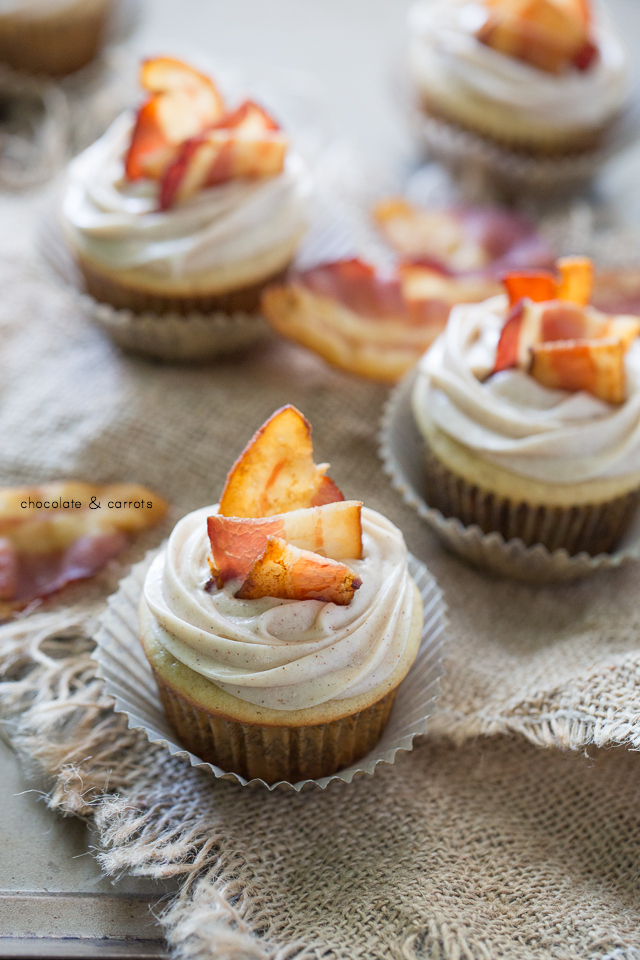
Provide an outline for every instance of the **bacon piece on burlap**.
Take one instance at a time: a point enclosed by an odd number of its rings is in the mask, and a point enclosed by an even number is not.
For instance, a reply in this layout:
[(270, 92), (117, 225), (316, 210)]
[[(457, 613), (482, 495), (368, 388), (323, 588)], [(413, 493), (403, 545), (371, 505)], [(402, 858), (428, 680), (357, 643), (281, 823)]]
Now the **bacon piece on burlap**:
[[(101, 486), (76, 482), (48, 484), (26, 488), (0, 488), (0, 618), (5, 618), (58, 591), (70, 583), (92, 577), (127, 546), (134, 535), (158, 523), (166, 513), (167, 503), (144, 487), (128, 484)], [(90, 509), (91, 498), (102, 505), (97, 509)]]

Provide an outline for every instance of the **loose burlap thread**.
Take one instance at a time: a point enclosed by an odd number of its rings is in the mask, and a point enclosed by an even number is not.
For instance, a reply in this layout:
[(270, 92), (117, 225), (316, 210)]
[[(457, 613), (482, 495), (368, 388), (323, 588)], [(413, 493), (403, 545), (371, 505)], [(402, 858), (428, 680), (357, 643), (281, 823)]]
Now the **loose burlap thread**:
[(255, 428), (281, 403), (294, 402), (313, 420), (317, 459), (331, 461), (331, 474), (348, 496), (360, 498), (402, 527), (410, 549), (436, 574), (448, 602), (451, 625), (443, 693), (429, 738), (372, 777), (294, 795), (245, 789), (210, 779), (128, 728), (103, 694), (90, 653), (96, 614), (127, 564), (163, 535), (159, 530), (86, 589), (78, 585), (51, 604), (0, 628), (0, 700), (6, 730), (23, 758), (49, 777), (51, 809), (95, 818), (105, 872), (182, 878), (180, 892), (164, 914), (168, 939), (179, 957), (261, 960), (471, 958), (640, 958), (638, 863), (640, 832), (635, 806), (640, 782), (640, 709), (637, 565), (565, 586), (537, 588), (490, 579), (443, 552), (425, 527), (391, 489), (376, 456), (377, 421), (386, 390), (332, 371), (302, 350), (275, 342), (245, 355), (203, 368), (164, 366), (124, 356), (79, 312), (75, 300), (48, 276), (34, 254), (35, 229), (47, 195), (0, 201), (0, 479), (6, 484), (74, 477), (93, 481), (132, 480), (149, 485), (174, 503), (177, 515), (216, 499), (230, 464)]

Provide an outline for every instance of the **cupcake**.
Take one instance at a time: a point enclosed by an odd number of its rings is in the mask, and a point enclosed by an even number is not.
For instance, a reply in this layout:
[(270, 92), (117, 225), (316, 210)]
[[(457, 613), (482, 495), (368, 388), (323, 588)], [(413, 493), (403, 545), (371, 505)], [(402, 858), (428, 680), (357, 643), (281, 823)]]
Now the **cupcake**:
[(345, 501), (323, 466), (314, 465), (309, 424), (295, 408), (286, 405), (263, 425), (230, 471), (219, 504), (198, 509), (178, 522), (164, 551), (155, 558), (146, 577), (139, 612), (141, 642), (155, 676), (166, 715), (184, 746), (203, 760), (250, 779), (259, 778), (270, 783), (328, 776), (364, 757), (377, 742), (387, 722), (399, 684), (410, 669), (420, 646), (423, 621), (422, 600), (407, 568), (407, 551), (400, 531), (379, 514), (356, 501)]
[(586, 0), (421, 0), (410, 9), (409, 72), (424, 112), (506, 148), (538, 156), (558, 156), (583, 152), (597, 146), (625, 104), (629, 94), (629, 66), (626, 51), (605, 14)]
[(506, 268), (544, 266), (552, 263), (548, 249), (528, 223), (515, 214), (494, 208), (467, 207), (420, 209), (397, 197), (379, 203), (373, 211), (373, 219), (392, 251), (393, 264), (379, 267), (358, 258), (324, 263), (291, 276), (286, 284), (269, 286), (263, 297), (263, 310), (271, 325), (281, 334), (305, 345), (345, 371), (392, 384), (414, 365), (444, 327), (453, 304), (483, 300), (501, 291), (500, 277)]
[(16, 69), (54, 77), (63, 77), (86, 65), (97, 55), (104, 43), (109, 19), (114, 5), (113, 0), (0, 0), (0, 61)]
[(119, 308), (164, 313), (255, 311), (264, 285), (283, 273), (291, 261), (305, 225), (306, 172), (301, 158), (289, 149), (288, 141), (273, 118), (250, 99), (230, 110), (213, 81), (180, 61), (166, 58), (144, 61), (140, 81), (150, 96), (136, 114), (127, 113), (119, 117), (102, 138), (71, 162), (62, 209), (63, 227), (88, 291), (96, 300)]
[(539, 543), (551, 550), (564, 547), (571, 555), (583, 551), (593, 555), (610, 551), (628, 527), (640, 497), (640, 318), (605, 314), (588, 305), (591, 286), (591, 263), (581, 257), (558, 261), (559, 276), (549, 273), (512, 273), (505, 278), (507, 293), (478, 304), (455, 307), (446, 329), (419, 364), (412, 397), (413, 416), (425, 443), (425, 499), (447, 517), (457, 517), (466, 525), (477, 524), (485, 533), (498, 532), (507, 540), (518, 537), (528, 546)]

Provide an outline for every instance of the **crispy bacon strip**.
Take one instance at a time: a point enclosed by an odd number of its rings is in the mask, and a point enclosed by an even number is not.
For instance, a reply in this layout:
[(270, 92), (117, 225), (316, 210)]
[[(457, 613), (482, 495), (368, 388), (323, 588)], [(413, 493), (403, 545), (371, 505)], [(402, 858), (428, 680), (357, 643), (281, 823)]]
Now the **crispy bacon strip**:
[(319, 497), (326, 504), (330, 498), (344, 500), (343, 496), (332, 481), (326, 482), (325, 473), (329, 464), (318, 465), (314, 463), (310, 424), (294, 406), (288, 404), (274, 413), (256, 433), (229, 472), (220, 502), (219, 512), (221, 516), (263, 518), (315, 505)]
[(528, 221), (516, 214), (495, 208), (476, 207), (424, 208), (412, 205), (405, 198), (393, 197), (378, 203), (373, 210), (373, 217), (384, 237), (403, 259), (445, 269), (450, 275), (483, 277), (498, 280), (505, 271), (551, 265), (551, 252)]
[(225, 110), (219, 91), (210, 79), (183, 62), (172, 58), (160, 57), (144, 61), (140, 71), (140, 84), (151, 96), (138, 111), (130, 145), (125, 160), (125, 172), (130, 181), (146, 177), (158, 180), (176, 155), (179, 145), (216, 122)]
[(207, 130), (182, 143), (177, 155), (163, 176), (160, 192), (160, 209), (166, 210), (177, 202), (186, 200), (202, 188), (222, 184), (232, 179), (243, 178), (251, 179), (275, 176), (283, 171), (288, 142), (274, 119), (261, 107), (252, 101), (245, 101), (234, 113), (227, 114)]
[(619, 339), (603, 338), (599, 340), (583, 341), (562, 341), (533, 345), (531, 374), (539, 382), (548, 387), (573, 391), (584, 390), (609, 403), (616, 404), (622, 403), (625, 398), (624, 343)]
[(258, 599), (266, 596), (292, 600), (306, 600), (313, 599), (347, 606), (362, 582), (348, 566), (335, 560), (321, 557), (317, 554), (289, 545), (281, 538), (269, 537), (264, 551), (253, 565), (246, 579), (236, 594), (239, 599)]
[(518, 58), (541, 70), (554, 74), (564, 73), (572, 66), (585, 70), (594, 57), (590, 17), (585, 11), (585, 0), (487, 0), (488, 16), (476, 34), (480, 41), (508, 56)]
[(502, 280), (509, 296), (510, 306), (514, 306), (520, 299), (527, 298), (535, 302), (541, 302), (553, 300), (556, 296), (557, 282), (553, 274), (548, 271), (520, 271), (506, 274)]
[(561, 258), (557, 262), (557, 266), (560, 276), (556, 295), (559, 300), (572, 302), (584, 306), (590, 303), (593, 287), (593, 264), (590, 258), (573, 256)]
[(360, 559), (362, 551), (361, 502), (357, 501), (341, 501), (322, 506), (296, 510), (268, 518), (243, 518), (214, 515), (208, 518), (208, 532), (212, 550), (212, 573), (216, 578), (219, 587), (230, 579), (245, 579), (255, 561), (265, 548), (269, 537), (278, 537), (295, 546), (337, 560), (352, 558)]

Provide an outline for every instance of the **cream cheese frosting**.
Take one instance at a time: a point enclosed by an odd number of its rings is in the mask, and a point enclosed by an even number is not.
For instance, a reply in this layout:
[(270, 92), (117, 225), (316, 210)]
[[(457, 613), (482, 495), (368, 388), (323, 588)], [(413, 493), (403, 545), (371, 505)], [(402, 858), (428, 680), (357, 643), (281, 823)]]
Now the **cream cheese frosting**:
[(486, 18), (485, 8), (472, 0), (420, 0), (410, 9), (409, 22), (411, 33), (409, 53), (410, 70), (415, 83), (426, 93), (447, 98), (473, 96), (517, 114), (520, 124), (526, 122), (561, 131), (566, 127), (586, 129), (598, 128), (621, 109), (629, 92), (629, 65), (626, 51), (605, 15), (599, 12), (593, 32), (600, 55), (591, 67), (585, 71), (573, 70), (563, 75), (551, 74), (493, 49), (476, 38), (475, 34)]
[(415, 588), (407, 567), (407, 551), (401, 532), (380, 514), (368, 508), (362, 509), (363, 559), (345, 561), (363, 582), (348, 607), (316, 600), (289, 601), (272, 598), (245, 601), (234, 598), (240, 582), (231, 580), (223, 589), (204, 590), (211, 577), (206, 559), (210, 549), (206, 519), (218, 510), (217, 504), (190, 513), (176, 525), (165, 550), (153, 561), (145, 580), (143, 597), (152, 615), (155, 639), (179, 661), (239, 699), (272, 709), (291, 711), (363, 694), (383, 683), (400, 662), (410, 635)]
[(283, 173), (271, 178), (235, 181), (202, 190), (188, 200), (166, 211), (158, 212), (158, 185), (148, 180), (129, 182), (124, 175), (123, 158), (130, 140), (134, 118), (133, 113), (127, 112), (119, 117), (99, 140), (77, 157), (70, 165), (62, 210), (65, 223), (79, 252), (108, 271), (140, 270), (158, 277), (185, 278), (257, 258), (274, 248), (295, 241), (304, 231), (306, 202), (309, 191), (309, 176), (301, 157), (290, 149)]
[(627, 401), (616, 407), (584, 392), (573, 393), (544, 387), (522, 370), (506, 370), (490, 376), (507, 308), (507, 296), (501, 295), (479, 304), (455, 306), (446, 329), (420, 361), (413, 396), (413, 408), (418, 425), (427, 418), (443, 432), (486, 460), (522, 476), (547, 483), (567, 484), (634, 474), (640, 470), (640, 340), (635, 340), (626, 354)]

